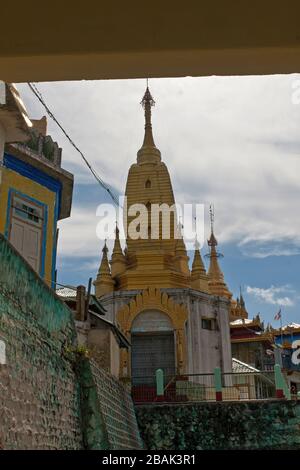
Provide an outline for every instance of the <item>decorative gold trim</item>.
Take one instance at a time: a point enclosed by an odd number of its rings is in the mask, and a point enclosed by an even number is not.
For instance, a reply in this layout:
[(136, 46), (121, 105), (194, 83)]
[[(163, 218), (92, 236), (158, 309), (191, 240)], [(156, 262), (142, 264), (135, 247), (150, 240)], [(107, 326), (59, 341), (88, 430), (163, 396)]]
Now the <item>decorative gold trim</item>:
[[(130, 336), (131, 326), (135, 318), (144, 311), (150, 309), (154, 309), (165, 313), (170, 318), (176, 334), (176, 356), (177, 372), (182, 373), (184, 372), (186, 361), (186, 341), (184, 333), (184, 329), (185, 323), (188, 317), (188, 313), (186, 307), (182, 304), (175, 303), (168, 295), (167, 293), (161, 293), (160, 289), (150, 287), (144, 290), (133, 299), (129, 303), (121, 308), (117, 313), (117, 322), (122, 330), (125, 331), (128, 338), (130, 341)], [(129, 358), (122, 352), (120, 359), (120, 374), (122, 377), (126, 369), (130, 375), (130, 369)]]
[(273, 338), (271, 336), (267, 335), (262, 335), (258, 337), (253, 337), (239, 338), (235, 339), (231, 338), (231, 343), (235, 343), (252, 342), (259, 342), (268, 341), (272, 343), (273, 342)]

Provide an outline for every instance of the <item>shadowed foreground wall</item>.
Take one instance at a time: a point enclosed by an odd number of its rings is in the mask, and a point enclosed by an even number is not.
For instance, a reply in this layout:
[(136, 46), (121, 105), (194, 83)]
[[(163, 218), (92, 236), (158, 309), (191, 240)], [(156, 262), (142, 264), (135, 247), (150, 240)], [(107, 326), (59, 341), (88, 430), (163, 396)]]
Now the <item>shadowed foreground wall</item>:
[(82, 424), (84, 444), (84, 448), (101, 450), (112, 449), (118, 450), (133, 449), (138, 449), (142, 448), (142, 443), (137, 425), (135, 413), (131, 397), (124, 387), (117, 379), (98, 367), (95, 362), (82, 358), (78, 364), (78, 376), (81, 383), (81, 391), (83, 424)]
[[(68, 308), (37, 275), (0, 234), (0, 338), (2, 349), (0, 356), (0, 448), (9, 449), (67, 449), (100, 448), (104, 449), (127, 448), (137, 448), (141, 445), (131, 398), (122, 385), (84, 357), (76, 353), (76, 333), (72, 313)], [(1, 364), (3, 359), (3, 345), (5, 345), (6, 364)]]
[(300, 449), (300, 402), (290, 401), (257, 401), (255, 402), (233, 403), (202, 403), (187, 405), (171, 405), (145, 406), (136, 408), (138, 423), (146, 448), (150, 450), (209, 450), (242, 449)]

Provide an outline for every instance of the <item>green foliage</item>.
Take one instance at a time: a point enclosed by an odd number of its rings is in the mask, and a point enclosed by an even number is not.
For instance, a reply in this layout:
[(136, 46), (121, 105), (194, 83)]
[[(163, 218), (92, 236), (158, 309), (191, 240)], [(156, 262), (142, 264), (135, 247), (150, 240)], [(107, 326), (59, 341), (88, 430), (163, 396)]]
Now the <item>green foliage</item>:
[(77, 363), (79, 358), (87, 358), (87, 360), (90, 356), (90, 351), (86, 346), (82, 345), (78, 345), (74, 346), (72, 345), (68, 345), (64, 347), (63, 352), (64, 357), (71, 362), (76, 366)]

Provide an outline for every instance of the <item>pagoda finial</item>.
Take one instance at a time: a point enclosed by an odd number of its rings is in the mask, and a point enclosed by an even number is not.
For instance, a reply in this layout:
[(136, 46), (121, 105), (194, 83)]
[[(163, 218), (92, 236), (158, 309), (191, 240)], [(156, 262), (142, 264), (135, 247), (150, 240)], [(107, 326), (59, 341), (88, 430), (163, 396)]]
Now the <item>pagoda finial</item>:
[(152, 132), (151, 113), (151, 107), (155, 106), (155, 102), (150, 92), (148, 85), (148, 78), (147, 80), (147, 87), (145, 93), (141, 102), (142, 107), (143, 106), (145, 113), (145, 133), (144, 138), (143, 147), (155, 147), (155, 145)]
[(214, 208), (213, 204), (210, 204), (210, 216), (211, 228), (211, 232), (213, 232), (214, 220)]
[(151, 108), (156, 104), (150, 92), (148, 85), (148, 78), (146, 90), (142, 99), (141, 104), (144, 109), (145, 117), (145, 132), (144, 137), (143, 144), (141, 148), (138, 152), (138, 163), (143, 163), (147, 162), (156, 163), (160, 162), (161, 158), (161, 154), (159, 150), (155, 145), (152, 132), (151, 113)]
[(214, 219), (215, 217), (214, 212), (214, 208), (213, 204), (210, 204), (210, 208), (209, 210), (210, 214), (210, 218), (211, 234), (209, 241), (208, 239), (208, 244), (210, 247), (217, 246), (217, 241), (214, 235)]

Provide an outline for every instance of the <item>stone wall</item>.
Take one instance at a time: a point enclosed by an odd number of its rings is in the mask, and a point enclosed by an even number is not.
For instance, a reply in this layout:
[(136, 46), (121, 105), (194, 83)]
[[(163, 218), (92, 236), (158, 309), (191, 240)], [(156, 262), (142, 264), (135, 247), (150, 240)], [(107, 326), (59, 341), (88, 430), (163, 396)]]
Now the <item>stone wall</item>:
[(300, 449), (300, 401), (254, 401), (253, 402), (219, 403), (202, 403), (187, 405), (172, 405), (142, 406), (136, 408), (139, 427), (146, 448), (150, 450), (218, 450), (241, 449)]
[(49, 449), (76, 449), (82, 447), (80, 422), (79, 389), (72, 363), (65, 358), (64, 353), (66, 347), (75, 343), (76, 336), (71, 312), (54, 294), (5, 240), (1, 236), (0, 241), (0, 340), (4, 341), (6, 352), (6, 365), (0, 365), (0, 438), (1, 446), (7, 449), (15, 448), (28, 449), (38, 448)]
[(82, 358), (78, 364), (82, 393), (83, 427), (84, 448), (103, 450), (109, 449), (113, 450), (138, 449), (142, 447), (142, 443), (137, 425), (137, 422), (131, 397), (124, 386), (115, 378), (103, 370), (99, 368), (95, 362)]
[(141, 444), (132, 402), (130, 396), (122, 385), (79, 353), (73, 315), (69, 309), (40, 278), (0, 234), (0, 448), (9, 449), (45, 449), (138, 448)]

